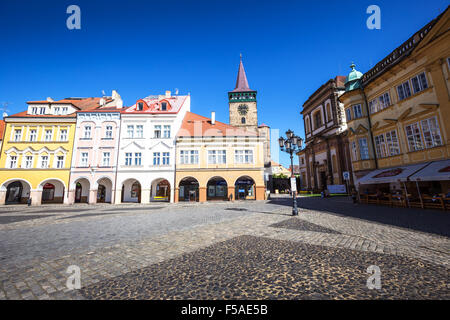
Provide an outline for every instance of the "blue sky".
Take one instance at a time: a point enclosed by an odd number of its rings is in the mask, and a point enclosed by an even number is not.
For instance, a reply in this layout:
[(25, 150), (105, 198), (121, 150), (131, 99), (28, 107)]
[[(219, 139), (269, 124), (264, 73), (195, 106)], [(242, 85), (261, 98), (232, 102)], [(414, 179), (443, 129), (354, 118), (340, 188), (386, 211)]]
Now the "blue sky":
[[(449, 4), (448, 0), (368, 1), (272, 1), (258, 0), (160, 1), (46, 0), (32, 1), (0, 0), (0, 102), (9, 102), (9, 115), (26, 109), (26, 101), (44, 99), (49, 96), (55, 99), (77, 96), (100, 96), (103, 89), (110, 95), (112, 89), (118, 90), (127, 105), (131, 105), (139, 98), (177, 88), (180, 94), (191, 94), (191, 111), (207, 116), (216, 111), (218, 121), (228, 122), (227, 92), (234, 89), (239, 61), (239, 53), (243, 54), (246, 71), (251, 88), (258, 91), (259, 121), (283, 132), (290, 128), (303, 137), (304, 131), (300, 113), (302, 103), (321, 85), (337, 75), (348, 75), (350, 62), (354, 61), (361, 72), (365, 72), (418, 30), (445, 10)], [(76, 3), (81, 9), (81, 30), (68, 30), (66, 26), (66, 7)], [(374, 3), (381, 8), (381, 30), (368, 30), (366, 8)], [(288, 155), (281, 155), (281, 163), (289, 165)]]

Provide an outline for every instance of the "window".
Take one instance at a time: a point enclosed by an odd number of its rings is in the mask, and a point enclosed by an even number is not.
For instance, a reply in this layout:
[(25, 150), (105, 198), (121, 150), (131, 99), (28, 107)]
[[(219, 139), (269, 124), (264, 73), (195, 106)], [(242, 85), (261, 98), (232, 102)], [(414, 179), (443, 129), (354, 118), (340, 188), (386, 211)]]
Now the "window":
[(328, 103), (326, 106), (327, 116), (327, 120), (328, 122), (332, 120), (333, 118), (331, 111), (331, 105)]
[(245, 117), (242, 117), (241, 120), (241, 124), (246, 124), (246, 121)]
[(369, 109), (371, 114), (378, 112), (390, 106), (391, 104), (391, 102), (389, 92), (387, 92), (385, 93), (379, 97), (369, 102)]
[(17, 156), (10, 156), (9, 168), (16, 168), (17, 166)]
[(126, 153), (125, 156), (125, 166), (131, 166), (132, 164), (132, 153)]
[(111, 156), (110, 152), (103, 152), (102, 165), (102, 166), (107, 167), (111, 166), (110, 165), (110, 156)]
[(161, 105), (161, 111), (166, 111), (167, 109), (167, 103), (166, 102), (162, 102)]
[(43, 155), (42, 157), (41, 155), (41, 168), (48, 168), (48, 157), (47, 155)]
[(84, 139), (91, 139), (91, 126), (85, 126), (84, 131)]
[(29, 141), (32, 142), (36, 141), (37, 139), (37, 130), (35, 129), (31, 129), (30, 132), (29, 137)]
[(165, 138), (170, 138), (171, 134), (171, 126), (169, 125), (164, 125), (164, 129), (163, 136)]
[(369, 102), (369, 110), (371, 114), (375, 113), (379, 111), (378, 103), (378, 99), (374, 99)]
[(400, 154), (400, 149), (396, 130), (389, 132), (386, 133), (375, 137), (375, 147), (378, 159), (379, 158), (383, 158)]
[(352, 108), (348, 108), (347, 110), (346, 108), (346, 117), (347, 121), (351, 121), (352, 120), (351, 109)]
[(407, 139), (408, 140), (409, 150), (412, 151), (422, 150), (423, 149), (423, 145), (422, 138), (420, 132), (419, 125), (418, 123), (414, 123), (405, 127)]
[(64, 167), (64, 156), (57, 156), (56, 164), (56, 168), (60, 169)]
[(375, 137), (375, 145), (376, 153), (378, 158), (383, 158), (387, 156), (387, 151), (386, 147), (384, 134), (380, 135)]
[(142, 158), (142, 153), (135, 153), (135, 166), (141, 166), (142, 160), (141, 162)]
[(143, 138), (143, 125), (137, 125), (136, 128), (136, 138)]
[(112, 135), (113, 127), (110, 125), (106, 126), (106, 128), (105, 135), (106, 139), (112, 139)]
[(162, 160), (163, 160), (162, 164), (165, 165), (170, 165), (170, 153), (168, 152), (164, 152), (163, 155)]
[(199, 160), (199, 153), (197, 150), (183, 151), (184, 150), (180, 151), (180, 163), (183, 164), (198, 164)]
[(159, 166), (160, 164), (160, 153), (158, 152), (154, 152), (153, 155), (153, 165), (155, 166)]
[(38, 108), (36, 107), (32, 107), (31, 110), (31, 114), (34, 115), (38, 114)]
[(64, 115), (68, 114), (68, 107), (62, 107), (62, 115)]
[(52, 139), (52, 131), (51, 129), (47, 129), (46, 131), (45, 129), (45, 141), (51, 141)]
[(388, 152), (389, 156), (394, 156), (400, 154), (400, 150), (399, 143), (397, 136), (397, 132), (395, 130), (387, 133), (386, 134), (386, 140), (388, 148)]
[(235, 150), (235, 163), (242, 164), (249, 164), (253, 163), (253, 150)]
[(433, 148), (433, 147), (442, 145), (442, 141), (440, 133), (439, 126), (437, 122), (437, 119), (438, 118), (434, 117), (429, 119), (423, 120), (421, 122), (422, 130), (425, 142), (426, 149), (427, 148)]
[(322, 119), (321, 112), (317, 112), (316, 114), (315, 112), (314, 119), (315, 129), (317, 129), (321, 127), (322, 125)]
[(128, 125), (127, 128), (127, 137), (129, 138), (133, 138), (134, 134), (134, 125)]
[(137, 111), (142, 111), (143, 109), (143, 102), (139, 102), (137, 107)]
[(82, 152), (81, 155), (81, 167), (87, 167), (88, 165), (88, 153), (86, 152)]
[(67, 141), (67, 129), (61, 129), (60, 132), (60, 141)]
[(161, 138), (161, 125), (155, 125), (154, 130), (154, 138)]
[(390, 106), (391, 104), (389, 92), (386, 92), (378, 98), (379, 102), (378, 107), (379, 105), (380, 110), (382, 110)]
[(39, 114), (41, 115), (45, 114), (45, 107), (41, 107), (39, 110)]
[(13, 132), (15, 132), (14, 135), (14, 141), (21, 141), (22, 134), (22, 130), (21, 129), (17, 129)]
[(411, 79), (413, 90), (415, 94), (424, 90), (428, 88), (428, 85), (425, 73), (422, 73)]
[(360, 155), (360, 159), (363, 160), (368, 160), (369, 158), (369, 152), (368, 147), (367, 138), (360, 138), (358, 142), (359, 142)]
[(55, 107), (54, 109), (54, 113), (55, 115), (59, 115), (60, 113), (60, 107)]
[(397, 89), (399, 100), (399, 101), (403, 100), (411, 96), (411, 91), (409, 81), (407, 81), (402, 84), (398, 86), (397, 85)]
[(359, 104), (357, 105), (355, 105), (351, 108), (353, 108), (353, 112), (354, 116), (355, 119), (360, 118), (363, 116), (362, 111), (361, 105)]
[(27, 168), (32, 168), (33, 162), (33, 156), (25, 156), (25, 160), (24, 167)]
[(209, 150), (208, 153), (208, 163), (211, 164), (225, 164), (226, 162), (226, 151), (224, 150)]

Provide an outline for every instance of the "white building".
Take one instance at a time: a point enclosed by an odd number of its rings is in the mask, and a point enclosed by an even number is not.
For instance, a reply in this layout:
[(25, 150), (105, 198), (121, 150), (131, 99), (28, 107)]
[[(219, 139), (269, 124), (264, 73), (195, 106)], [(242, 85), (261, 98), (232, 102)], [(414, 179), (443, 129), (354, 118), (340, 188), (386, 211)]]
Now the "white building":
[(181, 126), (184, 117), (187, 111), (190, 111), (190, 96), (172, 96), (170, 91), (166, 91), (166, 95), (151, 96), (138, 100), (136, 104), (121, 112), (121, 127), (115, 203), (130, 202), (148, 203), (152, 201), (174, 201), (175, 183), (175, 141), (176, 135)]

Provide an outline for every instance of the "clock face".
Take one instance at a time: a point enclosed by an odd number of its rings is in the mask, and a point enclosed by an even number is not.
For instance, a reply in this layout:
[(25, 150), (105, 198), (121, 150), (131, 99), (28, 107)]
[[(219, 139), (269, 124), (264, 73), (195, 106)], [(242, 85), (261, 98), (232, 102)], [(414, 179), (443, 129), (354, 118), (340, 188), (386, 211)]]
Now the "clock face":
[(248, 111), (248, 106), (244, 104), (240, 105), (239, 104), (238, 111), (241, 115), (246, 115)]

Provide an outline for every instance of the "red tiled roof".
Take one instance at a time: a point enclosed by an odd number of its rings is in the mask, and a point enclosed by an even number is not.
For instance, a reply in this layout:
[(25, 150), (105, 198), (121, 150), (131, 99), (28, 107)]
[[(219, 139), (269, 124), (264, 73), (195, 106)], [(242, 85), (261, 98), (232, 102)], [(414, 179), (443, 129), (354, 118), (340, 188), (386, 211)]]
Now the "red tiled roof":
[(209, 136), (259, 136), (256, 132), (246, 130), (226, 124), (221, 122), (215, 121), (215, 125), (211, 124), (211, 119), (206, 117), (201, 116), (191, 112), (187, 112), (185, 116), (181, 127), (177, 135), (179, 137)]
[[(99, 107), (100, 105), (100, 100), (103, 98), (97, 97), (92, 97), (88, 98), (68, 98), (56, 101), (28, 101), (27, 104), (71, 104), (75, 106), (77, 108), (81, 110), (84, 110), (92, 108)], [(107, 103), (111, 101), (113, 100), (107, 97), (106, 102)]]
[(27, 110), (26, 110), (13, 115), (8, 116), (7, 118), (12, 118), (16, 117), (21, 118), (21, 117), (28, 118), (68, 118), (74, 118), (76, 117), (74, 113), (67, 115), (53, 115), (49, 114), (39, 115), (32, 115), (27, 113)]
[[(28, 101), (27, 104), (71, 104), (80, 111), (84, 111), (96, 109), (100, 107), (100, 100), (103, 98), (97, 97), (91, 97), (89, 98), (68, 98), (56, 101)], [(69, 118), (75, 117), (75, 113), (67, 115), (58, 115), (44, 114), (42, 115), (38, 114), (34, 115), (30, 114), (27, 114), (27, 111), (25, 111), (9, 116), (10, 117), (19, 117), (42, 118), (52, 118), (71, 117)], [(113, 100), (110, 98), (105, 98), (105, 103), (109, 103)]]
[[(189, 96), (173, 96), (167, 97), (164, 95), (154, 95), (141, 99), (139, 99), (136, 104), (123, 110), (122, 113), (127, 114), (131, 113), (156, 114), (175, 114), (179, 112)], [(144, 103), (142, 112), (137, 110), (136, 111), (138, 102), (142, 102)], [(167, 103), (167, 110), (165, 111), (160, 110), (161, 106), (163, 102)]]
[(4, 140), (3, 139), (5, 128), (5, 122), (4, 120), (0, 120), (0, 140)]

